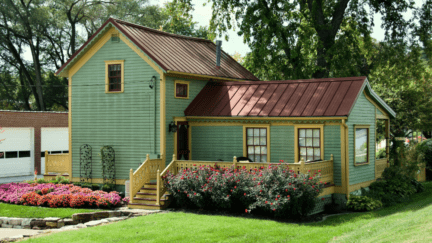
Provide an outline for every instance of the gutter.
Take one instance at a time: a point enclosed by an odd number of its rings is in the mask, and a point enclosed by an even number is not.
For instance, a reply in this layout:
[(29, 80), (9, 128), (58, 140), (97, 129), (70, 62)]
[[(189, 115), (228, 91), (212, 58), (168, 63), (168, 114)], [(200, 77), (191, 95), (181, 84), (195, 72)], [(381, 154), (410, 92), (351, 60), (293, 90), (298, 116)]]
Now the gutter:
[(342, 124), (344, 128), (344, 140), (345, 158), (345, 177), (346, 189), (346, 193), (347, 201), (349, 198), (349, 163), (348, 144), (349, 143), (348, 136), (348, 127), (346, 124), (346, 120), (347, 118), (343, 119), (342, 120)]

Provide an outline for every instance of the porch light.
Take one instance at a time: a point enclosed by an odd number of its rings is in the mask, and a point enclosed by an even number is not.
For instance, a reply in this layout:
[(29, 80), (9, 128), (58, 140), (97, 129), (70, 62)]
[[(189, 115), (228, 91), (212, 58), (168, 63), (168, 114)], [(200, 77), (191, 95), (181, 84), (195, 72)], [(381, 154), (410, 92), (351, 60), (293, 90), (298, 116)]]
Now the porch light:
[(173, 132), (173, 133), (177, 132), (177, 126), (174, 122), (173, 120), (169, 125), (169, 132)]
[(152, 89), (153, 89), (155, 81), (156, 81), (156, 76), (153, 76), (150, 80), (149, 88), (150, 87)]

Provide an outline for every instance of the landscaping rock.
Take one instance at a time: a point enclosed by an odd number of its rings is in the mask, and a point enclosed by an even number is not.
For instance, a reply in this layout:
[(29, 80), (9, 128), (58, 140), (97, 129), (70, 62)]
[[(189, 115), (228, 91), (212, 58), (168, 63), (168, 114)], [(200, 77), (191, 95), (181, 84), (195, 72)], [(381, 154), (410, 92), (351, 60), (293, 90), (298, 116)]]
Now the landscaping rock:
[(23, 226), (19, 225), (14, 225), (13, 228), (16, 229), (23, 229)]
[(2, 228), (13, 228), (13, 225), (6, 224), (2, 224)]
[(91, 213), (80, 213), (72, 215), (72, 220), (77, 221), (82, 223), (90, 221), (93, 219), (93, 214)]
[(15, 236), (9, 237), (10, 242), (11, 241), (14, 241), (19, 240), (24, 238), (24, 236), (22, 235), (17, 235), (19, 236)]
[(41, 228), (46, 226), (46, 222), (45, 221), (40, 219), (35, 219), (37, 220), (32, 220), (30, 224), (31, 228), (36, 227), (34, 226)]
[(97, 212), (93, 213), (93, 218), (96, 219), (101, 219), (110, 217), (110, 216), (109, 212)]
[(57, 222), (57, 228), (60, 228), (65, 226), (65, 225), (64, 221), (61, 220)]
[(122, 215), (122, 212), (116, 211), (109, 211), (109, 216), (110, 218), (114, 217), (118, 217)]
[(108, 223), (109, 221), (105, 219), (101, 220), (91, 221), (84, 224), (88, 227), (91, 227), (99, 225), (103, 223)]
[(57, 228), (57, 222), (46, 222), (46, 226), (52, 228)]
[(20, 224), (24, 227), (27, 227), (27, 225), (30, 229), (31, 221), (32, 223), (33, 219), (25, 218), (26, 219), (22, 219), (22, 223)]
[(37, 227), (39, 226), (35, 226), (31, 228), (34, 230), (40, 230), (42, 228)]
[(8, 224), (13, 225), (21, 225), (22, 220), (17, 218), (13, 218), (9, 220)]
[(43, 219), (47, 222), (56, 222), (60, 220), (60, 218), (54, 217), (47, 217), (49, 218), (45, 218)]
[(88, 227), (84, 224), (81, 223), (75, 226), (77, 228), (86, 228)]
[(71, 219), (63, 219), (64, 224), (67, 225), (75, 225), (79, 223), (78, 221), (75, 221)]

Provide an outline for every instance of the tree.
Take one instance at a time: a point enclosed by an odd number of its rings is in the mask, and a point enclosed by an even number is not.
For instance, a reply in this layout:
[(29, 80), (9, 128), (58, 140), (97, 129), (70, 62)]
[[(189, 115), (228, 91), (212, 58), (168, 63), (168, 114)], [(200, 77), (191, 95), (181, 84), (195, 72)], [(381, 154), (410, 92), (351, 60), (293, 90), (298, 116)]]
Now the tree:
[[(362, 61), (355, 52), (351, 55), (347, 50), (359, 50), (360, 44), (357, 39), (352, 37), (359, 34), (364, 37), (365, 44), (369, 42), (373, 24), (373, 14), (378, 12), (383, 14), (383, 23), (390, 40), (401, 40), (405, 35), (409, 22), (404, 20), (402, 13), (408, 9), (413, 8), (414, 0), (396, 1), (370, 0), (366, 2), (355, 0), (331, 0), (327, 1), (317, 0), (260, 0), (256, 1), (240, 0), (209, 0), (212, 4), (212, 17), (209, 28), (218, 32), (220, 36), (230, 29), (238, 27), (238, 34), (244, 36), (244, 40), (252, 50), (250, 58), (255, 66), (278, 66), (281, 73), (281, 79), (320, 78), (338, 75), (339, 67), (347, 61), (340, 61), (348, 55), (356, 63)], [(190, 0), (174, 0), (187, 12), (194, 8)]]

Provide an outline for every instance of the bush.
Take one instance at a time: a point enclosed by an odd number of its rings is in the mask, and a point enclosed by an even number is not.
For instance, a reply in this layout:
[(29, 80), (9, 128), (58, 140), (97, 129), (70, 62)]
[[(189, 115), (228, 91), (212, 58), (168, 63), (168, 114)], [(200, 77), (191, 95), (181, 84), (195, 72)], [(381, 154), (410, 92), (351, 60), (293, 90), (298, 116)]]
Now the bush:
[(185, 169), (181, 173), (174, 175), (169, 172), (165, 178), (165, 185), (177, 204), (181, 206), (189, 207), (204, 208), (215, 210), (221, 209), (237, 212), (250, 212), (255, 210), (268, 213), (270, 212), (276, 216), (289, 216), (294, 217), (307, 215), (314, 209), (317, 197), (323, 187), (323, 183), (319, 181), (319, 175), (301, 174), (297, 174), (290, 170), (284, 166), (271, 166), (264, 168), (249, 170), (243, 169), (221, 168), (216, 165), (214, 167), (210, 166), (203, 166)]
[(70, 180), (66, 179), (59, 181), (60, 184), (70, 184)]
[(365, 196), (357, 196), (351, 195), (347, 203), (347, 208), (351, 209), (355, 211), (370, 211), (383, 206), (383, 204), (378, 200)]
[(81, 186), (83, 188), (91, 188), (91, 184), (89, 183), (82, 183)]
[(422, 192), (426, 189), (424, 187), (421, 183), (414, 179), (413, 180), (412, 178), (411, 183), (414, 187), (417, 193)]
[(386, 148), (381, 148), (383, 149), (379, 149), (376, 154), (376, 158), (378, 159), (385, 158), (386, 156)]
[(36, 182), (40, 184), (43, 184), (48, 182), (46, 181), (45, 181), (42, 177), (40, 180), (39, 178)]
[(109, 192), (114, 191), (115, 189), (115, 185), (113, 184), (104, 184), (102, 187), (102, 191)]
[(91, 189), (95, 191), (98, 190), (100, 190), (100, 185), (98, 184), (91, 184)]

